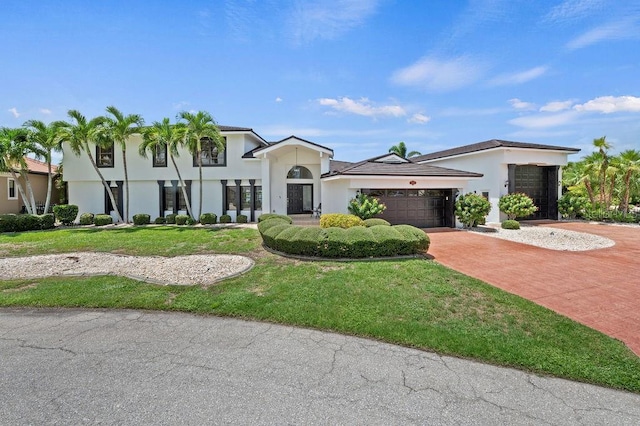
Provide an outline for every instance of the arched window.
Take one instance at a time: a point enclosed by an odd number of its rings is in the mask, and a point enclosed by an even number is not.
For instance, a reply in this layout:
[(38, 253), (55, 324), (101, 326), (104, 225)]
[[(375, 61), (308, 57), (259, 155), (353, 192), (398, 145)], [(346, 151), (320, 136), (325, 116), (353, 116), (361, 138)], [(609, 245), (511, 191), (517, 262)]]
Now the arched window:
[(291, 168), (288, 173), (287, 176), (288, 179), (313, 179), (313, 176), (309, 169), (303, 166), (298, 165)]

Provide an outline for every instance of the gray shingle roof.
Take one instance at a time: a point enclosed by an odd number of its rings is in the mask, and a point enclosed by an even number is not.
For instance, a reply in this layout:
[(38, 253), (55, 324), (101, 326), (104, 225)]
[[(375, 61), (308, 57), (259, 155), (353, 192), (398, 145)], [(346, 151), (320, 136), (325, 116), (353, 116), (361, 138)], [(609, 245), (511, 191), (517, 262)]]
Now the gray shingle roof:
[(500, 147), (507, 148), (540, 149), (543, 150), (552, 150), (572, 152), (578, 152), (581, 150), (576, 148), (530, 143), (507, 141), (495, 139), (491, 140), (440, 151), (410, 158), (412, 162), (418, 162), (442, 158), (471, 153)]

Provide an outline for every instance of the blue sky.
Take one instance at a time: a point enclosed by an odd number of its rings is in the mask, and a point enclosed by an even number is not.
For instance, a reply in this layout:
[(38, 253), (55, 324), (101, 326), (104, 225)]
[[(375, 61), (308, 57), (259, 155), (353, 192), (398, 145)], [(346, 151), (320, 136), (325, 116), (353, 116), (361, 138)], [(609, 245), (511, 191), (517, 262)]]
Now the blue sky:
[(605, 135), (617, 151), (640, 148), (640, 0), (569, 0), (561, 1), (499, 0), (441, 1), (347, 0), (95, 1), (1, 0), (0, 5), (1, 66), (0, 71), (0, 126), (17, 127), (30, 118), (48, 121), (66, 119), (66, 110), (77, 109), (90, 118), (104, 113), (107, 105), (115, 105), (125, 113), (140, 113), (148, 123), (167, 117), (174, 119), (179, 110), (208, 110), (220, 124), (250, 127), (270, 142), (293, 134), (334, 149), (337, 160), (355, 161), (381, 154), (402, 140), (410, 149), (425, 153), (494, 138), (577, 147), (589, 153), (592, 139)]

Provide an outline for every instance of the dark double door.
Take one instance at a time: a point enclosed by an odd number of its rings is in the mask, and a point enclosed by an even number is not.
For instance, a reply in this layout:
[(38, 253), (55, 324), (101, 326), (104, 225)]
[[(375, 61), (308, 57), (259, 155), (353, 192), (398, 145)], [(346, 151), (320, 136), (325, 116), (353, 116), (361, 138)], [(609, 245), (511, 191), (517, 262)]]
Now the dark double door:
[(313, 184), (287, 184), (287, 214), (296, 214), (311, 213), (313, 210)]
[(540, 209), (532, 215), (522, 219), (557, 219), (558, 213), (557, 207), (558, 187), (558, 166), (512, 165), (510, 165), (510, 174), (509, 183), (513, 182), (509, 188), (509, 192), (523, 193), (529, 196), (535, 202), (533, 203)]

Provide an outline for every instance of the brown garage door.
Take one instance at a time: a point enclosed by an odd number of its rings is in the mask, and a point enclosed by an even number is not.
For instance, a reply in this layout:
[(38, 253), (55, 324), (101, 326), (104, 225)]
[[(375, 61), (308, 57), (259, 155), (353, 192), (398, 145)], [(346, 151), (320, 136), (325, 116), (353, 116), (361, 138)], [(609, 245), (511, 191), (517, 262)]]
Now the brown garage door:
[(379, 216), (393, 224), (407, 224), (422, 228), (433, 227), (440, 227), (449, 226), (447, 219), (447, 198), (451, 191), (447, 190), (403, 189), (363, 189), (362, 192), (378, 198), (380, 202), (384, 203), (387, 207), (385, 211)]

